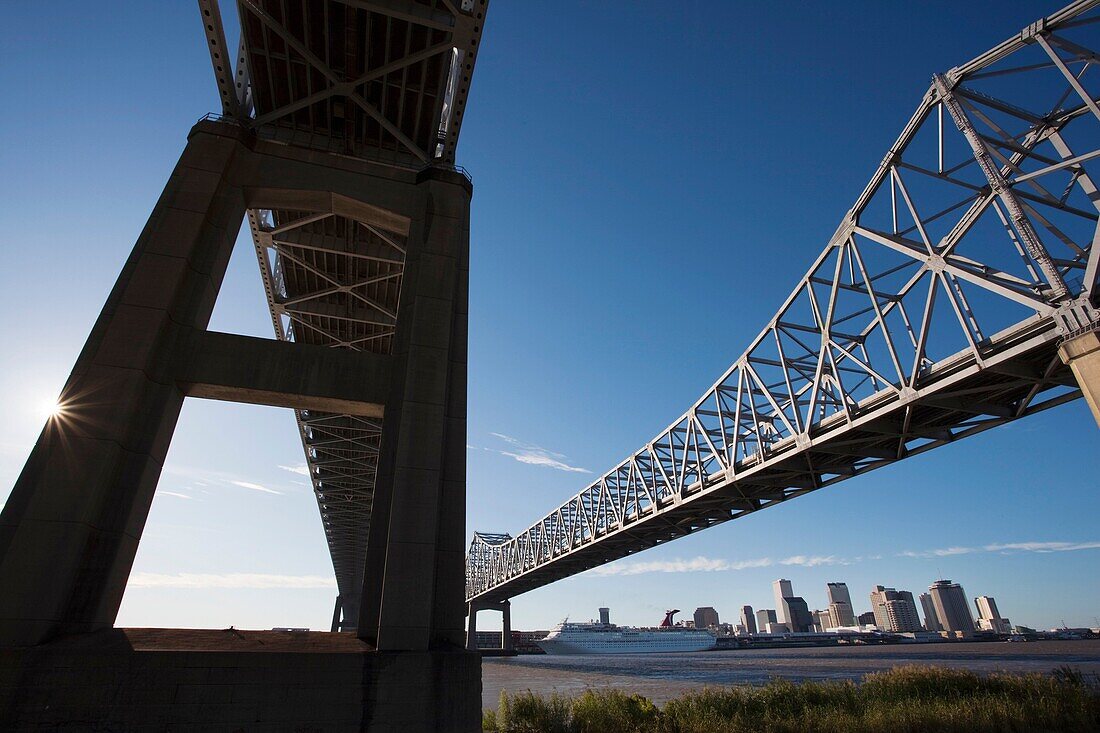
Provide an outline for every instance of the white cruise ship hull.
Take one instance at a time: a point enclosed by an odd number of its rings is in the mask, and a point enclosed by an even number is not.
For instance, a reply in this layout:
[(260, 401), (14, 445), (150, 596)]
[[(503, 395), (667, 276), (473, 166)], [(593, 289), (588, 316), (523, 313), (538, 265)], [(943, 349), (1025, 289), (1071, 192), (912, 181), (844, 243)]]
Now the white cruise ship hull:
[(549, 655), (593, 655), (671, 652), (692, 652), (708, 650), (716, 646), (714, 637), (704, 632), (653, 631), (623, 632), (603, 632), (553, 635), (536, 643)]

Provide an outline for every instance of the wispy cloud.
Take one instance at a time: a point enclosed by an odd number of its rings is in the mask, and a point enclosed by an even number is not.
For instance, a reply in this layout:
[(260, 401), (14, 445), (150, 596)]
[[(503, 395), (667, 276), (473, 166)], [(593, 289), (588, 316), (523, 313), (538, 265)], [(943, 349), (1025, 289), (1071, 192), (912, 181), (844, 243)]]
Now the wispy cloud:
[(279, 465), (278, 468), (293, 473), (304, 476), (309, 476), (310, 474), (307, 464), (302, 463), (293, 466)]
[(709, 572), (732, 571), (770, 567), (777, 565), (811, 567), (830, 565), (849, 564), (846, 560), (833, 556), (812, 556), (798, 555), (782, 559), (762, 558), (742, 560), (731, 560), (701, 556), (689, 559), (676, 559), (665, 561), (622, 561), (599, 567), (591, 571), (593, 575), (608, 576), (629, 576), (652, 573)]
[(322, 589), (333, 588), (336, 584), (333, 578), (325, 576), (303, 575), (299, 576), (287, 575), (245, 573), (213, 574), (185, 573), (169, 574), (138, 572), (132, 574), (129, 579), (129, 587), (148, 588), (204, 589)]
[(230, 483), (239, 487), (255, 491), (278, 495), (283, 495), (283, 492), (272, 489), (256, 483), (238, 480), (231, 480)]
[(1048, 553), (1100, 549), (1100, 541), (1069, 542), (1065, 541), (1027, 541), (1029, 542), (993, 543), (980, 546), (966, 547), (961, 546), (918, 551), (905, 551), (897, 554), (902, 557), (921, 558), (932, 558), (979, 553), (1000, 553), (1005, 554), (1019, 552)]
[[(825, 566), (842, 566), (883, 560), (883, 554), (874, 554), (845, 557), (833, 555), (800, 555), (783, 558), (764, 557), (744, 560), (732, 560), (699, 556), (693, 558), (656, 561), (642, 561), (622, 560), (592, 569), (590, 574), (600, 576), (630, 576), (653, 573), (718, 572), (779, 566), (811, 568)], [(1070, 542), (1055, 541), (1051, 542), (1031, 542), (995, 543), (972, 547), (955, 546), (921, 551), (906, 551), (897, 553), (896, 557), (927, 559), (979, 553), (999, 553), (1003, 554), (1022, 552), (1047, 553), (1100, 549), (1100, 541)]]
[[(586, 473), (592, 473), (587, 469), (566, 463), (567, 456), (533, 444), (529, 444), (507, 435), (493, 432), (491, 435), (511, 446), (512, 450), (504, 450), (493, 448), (483, 448), (486, 450), (506, 456), (525, 464), (545, 467), (567, 472)], [(467, 448), (477, 448), (471, 445)]]
[(168, 484), (174, 489), (188, 489), (209, 494), (208, 488), (221, 489), (222, 487), (233, 486), (258, 492), (283, 496), (286, 492), (249, 480), (252, 476), (208, 469), (185, 465), (170, 464), (165, 466), (164, 474), (186, 479)]
[(164, 490), (162, 490), (157, 493), (188, 500), (192, 500), (192, 497), (188, 495), (176, 492)]

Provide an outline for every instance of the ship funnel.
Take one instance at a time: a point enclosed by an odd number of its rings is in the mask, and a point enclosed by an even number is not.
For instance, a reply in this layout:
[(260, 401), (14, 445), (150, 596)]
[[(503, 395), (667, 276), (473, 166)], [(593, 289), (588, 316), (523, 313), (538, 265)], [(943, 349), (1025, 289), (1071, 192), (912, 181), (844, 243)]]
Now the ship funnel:
[(666, 610), (665, 618), (660, 625), (661, 628), (667, 628), (673, 626), (673, 616), (681, 611), (678, 609), (673, 609), (671, 610)]

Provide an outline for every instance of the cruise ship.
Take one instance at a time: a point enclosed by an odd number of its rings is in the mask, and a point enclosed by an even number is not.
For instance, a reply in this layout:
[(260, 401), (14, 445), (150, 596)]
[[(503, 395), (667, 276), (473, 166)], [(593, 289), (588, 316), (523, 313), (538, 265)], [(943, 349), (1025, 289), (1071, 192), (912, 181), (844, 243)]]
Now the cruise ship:
[(706, 630), (682, 627), (673, 625), (673, 616), (680, 611), (676, 609), (667, 611), (664, 619), (658, 628), (620, 627), (609, 622), (607, 609), (601, 609), (601, 621), (582, 623), (564, 621), (556, 626), (545, 638), (536, 642), (548, 655), (619, 654), (666, 652), (690, 652), (707, 650), (715, 646), (715, 636)]

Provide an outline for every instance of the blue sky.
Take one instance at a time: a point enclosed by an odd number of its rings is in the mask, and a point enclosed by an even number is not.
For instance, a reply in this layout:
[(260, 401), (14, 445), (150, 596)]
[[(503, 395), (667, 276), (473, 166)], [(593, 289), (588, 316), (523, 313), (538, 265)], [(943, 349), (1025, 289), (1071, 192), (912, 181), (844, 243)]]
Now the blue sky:
[[(1059, 5), (1048, 2), (819, 3), (790, 7), (769, 3), (560, 3), (550, 6), (495, 0), (488, 19), (458, 157), (474, 176), (471, 293), (468, 530), (518, 532), (666, 427), (727, 368), (762, 327), (825, 243), (926, 90), (931, 74), (968, 60)], [(740, 604), (772, 608), (770, 581), (786, 576), (812, 608), (824, 606), (826, 581), (847, 581), (859, 611), (873, 583), (920, 591), (940, 576), (961, 582), (970, 596), (989, 594), (1012, 621), (1037, 626), (1100, 624), (1097, 427), (1079, 401), (512, 600), (516, 628), (544, 628), (567, 615), (586, 619), (606, 604), (620, 623), (656, 622), (665, 608), (710, 605), (731, 620)], [(8, 331), (0, 357), (0, 387), (8, 412), (0, 427), (0, 499), (9, 491), (80, 346), (181, 150), (189, 127), (218, 103), (196, 7), (180, 3), (115, 2), (108, 10), (79, 1), (10, 7), (0, 63), (6, 113), (0, 117), (1, 303)], [(336, 590), (291, 413), (275, 409), (192, 400), (185, 406), (119, 618), (119, 624), (260, 628), (283, 625), (326, 628)], [(217, 305), (212, 329), (270, 337), (271, 328), (250, 242), (242, 236)]]

